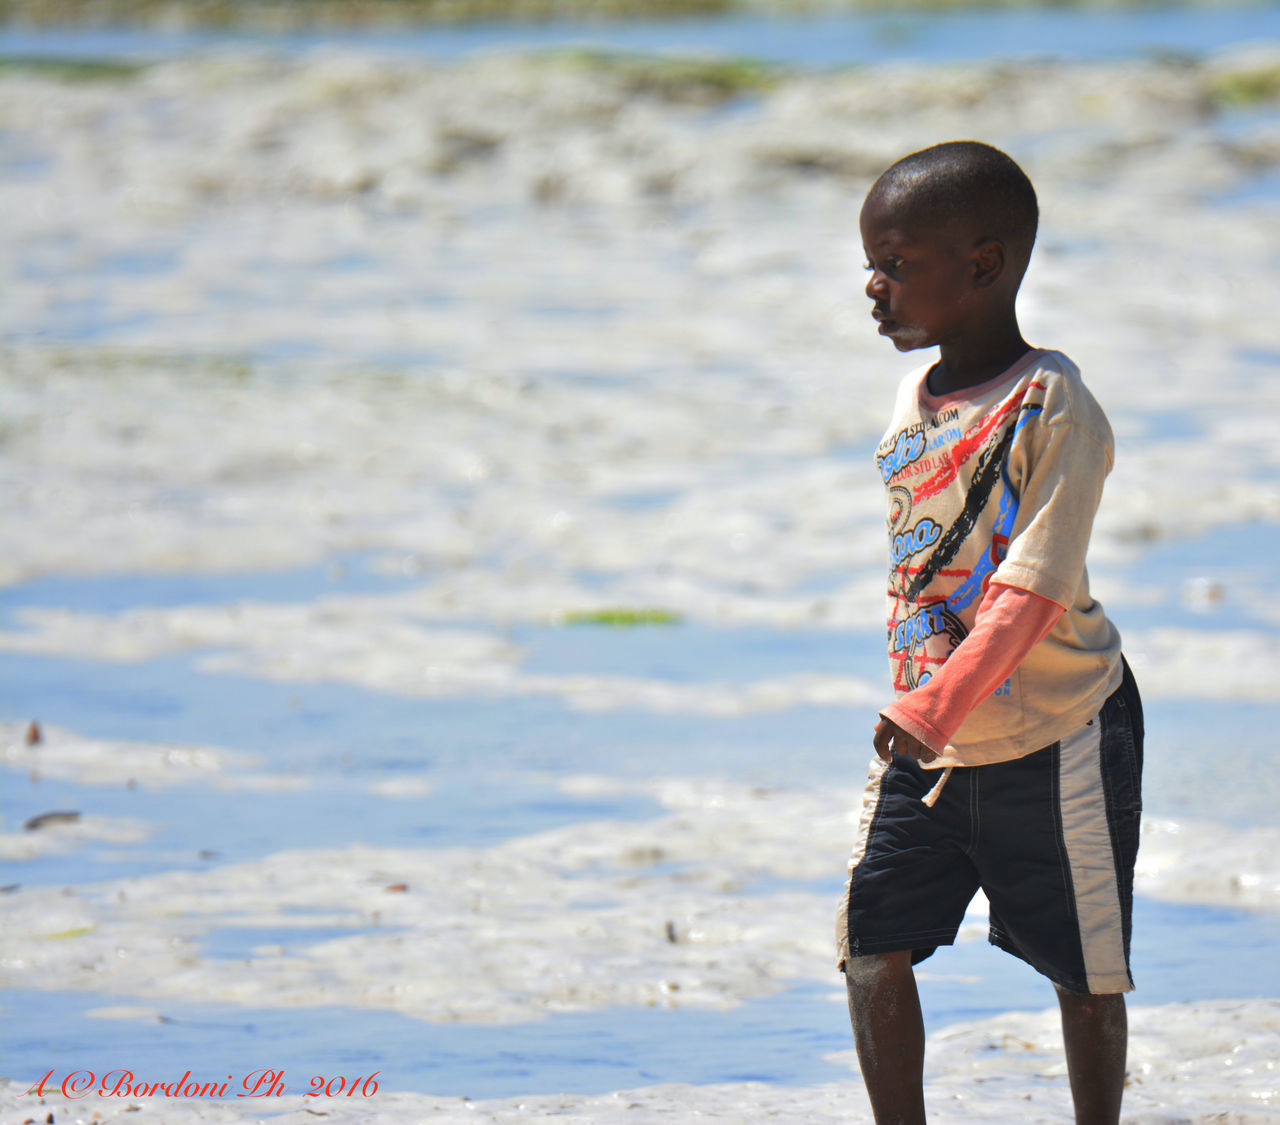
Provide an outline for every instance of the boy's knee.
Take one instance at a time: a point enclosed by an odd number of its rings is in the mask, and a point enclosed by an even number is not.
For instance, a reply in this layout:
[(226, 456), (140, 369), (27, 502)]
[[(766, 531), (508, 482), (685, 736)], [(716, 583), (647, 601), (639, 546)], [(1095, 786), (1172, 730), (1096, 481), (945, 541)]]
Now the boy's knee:
[(1089, 1010), (1108, 1010), (1125, 1006), (1125, 994), (1121, 992), (1109, 993), (1083, 993), (1075, 992), (1055, 983), (1055, 988), (1061, 1005), (1072, 1009)]
[(847, 985), (851, 989), (872, 986), (888, 978), (896, 977), (911, 972), (911, 951), (895, 951), (850, 957), (845, 960), (843, 967)]
[(1107, 1037), (1124, 1034), (1127, 1027), (1127, 1013), (1124, 993), (1085, 994), (1076, 993), (1055, 985), (1065, 1028), (1088, 1027), (1091, 1034)]

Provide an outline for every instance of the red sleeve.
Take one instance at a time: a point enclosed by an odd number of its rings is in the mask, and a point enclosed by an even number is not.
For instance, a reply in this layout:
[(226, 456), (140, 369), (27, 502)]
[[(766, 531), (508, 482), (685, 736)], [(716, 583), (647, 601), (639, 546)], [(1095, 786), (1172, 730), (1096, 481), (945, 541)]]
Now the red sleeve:
[(969, 713), (1007, 679), (1031, 650), (1049, 633), (1065, 609), (1055, 602), (1018, 587), (991, 582), (979, 607), (973, 628), (930, 679), (880, 711), (881, 717), (889, 719), (940, 755)]

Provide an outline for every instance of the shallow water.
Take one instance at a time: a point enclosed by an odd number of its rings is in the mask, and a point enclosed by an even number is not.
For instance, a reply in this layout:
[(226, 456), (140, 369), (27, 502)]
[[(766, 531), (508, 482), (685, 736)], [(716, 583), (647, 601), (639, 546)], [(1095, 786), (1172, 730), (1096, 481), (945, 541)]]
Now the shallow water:
[[(311, 1073), (346, 1074), (354, 1067), (376, 1068), (387, 1090), (426, 1090), (444, 1096), (480, 1099), (520, 1096), (536, 1089), (591, 1094), (661, 1082), (704, 1084), (757, 1081), (786, 1085), (811, 1085), (838, 1080), (842, 1069), (823, 1056), (849, 1049), (847, 1018), (839, 989), (814, 982), (722, 1012), (664, 1007), (554, 1016), (532, 1025), (495, 1027), (424, 1023), (390, 1012), (314, 1007), (298, 1010), (231, 1008), (222, 1005), (166, 1004), (128, 1019), (103, 1019), (87, 1014), (137, 1003), (128, 997), (55, 992), (0, 991), (5, 1013), (21, 1012), (21, 1043), (5, 1043), (10, 1073), (42, 1073), (52, 1066), (71, 1070), (100, 1055), (104, 1035), (112, 1038), (112, 1064), (174, 1077), (194, 1059), (209, 1060), (206, 1069), (248, 1073), (265, 1066), (284, 1069), (299, 1080)], [(1257, 964), (1280, 937), (1277, 915), (1139, 902), (1134, 969), (1142, 1005), (1258, 995)], [(1051, 988), (1032, 971), (978, 940), (942, 950), (923, 965), (922, 1000), (930, 1029), (995, 1016), (1010, 1007), (1033, 1010), (1052, 1004)], [(249, 956), (255, 946), (326, 939), (325, 933), (251, 930), (212, 933), (205, 946), (217, 957)], [(1154, 935), (1175, 932), (1185, 935), (1175, 958)], [(1239, 955), (1225, 959), (1219, 954), (1225, 943)]]
[[(1187, 61), (805, 74), (728, 107), (627, 90), (615, 76), (511, 59), (430, 66), (374, 54), (177, 57), (124, 83), (75, 85), (25, 73), (0, 75), (0, 207), (27, 218), (3, 237), (0, 684), (6, 1070), (32, 1081), (53, 1065), (101, 1067), (113, 1050), (165, 1069), (382, 1067), (389, 1090), (482, 1098), (647, 1089), (658, 1107), (688, 1104), (664, 1084), (694, 1082), (721, 1111), (802, 1087), (816, 1122), (825, 1082), (849, 1082), (847, 1031), (829, 937), (875, 705), (883, 698), (881, 497), (868, 458), (905, 359), (885, 353), (866, 319), (854, 231), (858, 199), (877, 166), (923, 137), (976, 132), (1016, 148), (1041, 186), (1046, 222), (1022, 309), (1030, 332), (1077, 357), (1116, 427), (1118, 456), (1092, 543), (1093, 588), (1120, 625), (1147, 704), (1146, 816), (1134, 953), (1139, 1005), (1180, 1004), (1141, 1047), (1196, 1076), (1167, 1106), (1275, 1100), (1260, 1069), (1241, 1087), (1200, 1056), (1199, 1026), (1233, 1026), (1209, 1001), (1273, 997), (1280, 877), (1272, 735), (1280, 719), (1279, 527), (1275, 205), (1264, 189), (1280, 155), (1274, 107), (1212, 108), (1218, 81), (1263, 65), (1235, 53)], [(943, 1029), (986, 1017), (969, 1044), (1052, 1002), (1035, 973), (985, 945), (979, 909), (956, 944), (923, 966), (941, 1090), (976, 1080)], [(619, 607), (671, 611), (674, 625), (566, 625), (565, 613)], [(1063, 1093), (1062, 1075), (1039, 1057), (1011, 1065), (1009, 1090)], [(31, 816), (77, 810), (80, 822), (24, 831)], [(23, 744), (28, 719), (45, 724), (43, 744)]]
[(819, 66), (904, 60), (927, 62), (1043, 57), (1093, 59), (1165, 54), (1194, 55), (1280, 36), (1280, 4), (1266, 3), (1144, 6), (1139, 9), (1096, 6), (927, 11), (814, 13), (798, 17), (736, 13), (709, 18), (689, 17), (659, 21), (512, 23), (482, 22), (453, 27), (403, 28), (390, 32), (344, 30), (276, 35), (228, 32), (169, 32), (147, 29), (0, 29), (0, 53), (74, 57), (158, 58), (198, 49), (260, 47), (299, 52), (335, 46), (398, 55), (410, 54), (450, 60), (483, 52), (556, 48), (567, 46), (758, 58), (788, 65)]

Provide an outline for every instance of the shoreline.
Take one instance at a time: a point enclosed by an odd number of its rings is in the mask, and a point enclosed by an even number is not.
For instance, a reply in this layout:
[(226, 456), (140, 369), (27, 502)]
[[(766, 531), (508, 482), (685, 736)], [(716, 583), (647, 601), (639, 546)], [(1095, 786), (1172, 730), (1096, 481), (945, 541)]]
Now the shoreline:
[[(656, 19), (744, 14), (802, 18), (815, 15), (858, 13), (880, 16), (965, 11), (1023, 12), (1046, 8), (1130, 10), (1151, 10), (1149, 0), (983, 0), (805, 0), (302, 0), (18, 0), (0, 0), (0, 26), (55, 27), (154, 26), (170, 29), (228, 29), (287, 32), (322, 29), (344, 31), (431, 26), (439, 27), (502, 19), (530, 23), (588, 19), (599, 23), (647, 21)], [(1212, 10), (1263, 8), (1266, 0), (1178, 0), (1165, 8)]]
[(1280, 39), (1280, 7), (1271, 0), (1191, 0), (1153, 5), (1137, 0), (1070, 0), (1060, 3), (1008, 0), (974, 4), (927, 0), (904, 4), (769, 0), (549, 0), (322, 0), (313, 3), (158, 0), (0, 0), (0, 42), (7, 53), (69, 58), (98, 55), (171, 58), (191, 50), (253, 47), (298, 51), (335, 47), (454, 57), (501, 50), (587, 48), (598, 53), (628, 53), (722, 64), (746, 61), (806, 69), (916, 61), (938, 64), (960, 61), (993, 63), (1033, 60), (1189, 60), (1238, 47)]
[[(93, 1120), (172, 1125), (301, 1125), (320, 1114), (332, 1125), (391, 1125), (409, 1120), (515, 1122), (550, 1116), (573, 1125), (603, 1125), (659, 1116), (683, 1119), (706, 1115), (736, 1116), (740, 1120), (770, 1116), (807, 1125), (871, 1120), (851, 1049), (830, 1058), (854, 1069), (847, 1080), (809, 1087), (790, 1087), (754, 1082), (703, 1086), (663, 1085), (626, 1089), (599, 1095), (540, 1094), (479, 1100), (410, 1093), (363, 1094), (354, 1105), (343, 1096), (308, 1096), (305, 1076), (290, 1088), (283, 1070), (213, 1077), (204, 1087), (227, 1088), (226, 1098), (97, 1097), (86, 1073), (116, 1089), (120, 1074), (56, 1069), (29, 1080), (0, 1080), (0, 1112), (9, 1120), (93, 1116)], [(1229, 1115), (1233, 1125), (1269, 1125), (1280, 1105), (1280, 1079), (1269, 1048), (1280, 1031), (1280, 999), (1129, 1007), (1130, 1041), (1124, 1119), (1140, 1123), (1159, 1111), (1175, 1111), (1180, 1122), (1208, 1125)], [(932, 1119), (941, 1123), (989, 1121), (1003, 1114), (1032, 1125), (1065, 1125), (1073, 1120), (1056, 1010), (1017, 1012), (951, 1027), (929, 1037), (926, 1053), (926, 1095)], [(82, 1097), (28, 1093), (44, 1076), (63, 1081), (71, 1073), (91, 1091)], [(235, 1085), (266, 1091), (248, 1104), (231, 1099)], [(134, 1081), (150, 1084), (187, 1079), (138, 1073)], [(192, 1074), (188, 1086), (210, 1076)]]

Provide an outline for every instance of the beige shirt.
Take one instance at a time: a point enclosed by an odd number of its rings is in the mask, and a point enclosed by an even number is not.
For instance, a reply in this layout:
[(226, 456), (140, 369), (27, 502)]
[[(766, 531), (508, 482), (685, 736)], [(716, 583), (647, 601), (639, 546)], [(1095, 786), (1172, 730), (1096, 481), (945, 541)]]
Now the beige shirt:
[(1113, 458), (1114, 441), (1108, 421), (1072, 362), (1060, 352), (1034, 349), (1007, 371), (984, 384), (942, 397), (930, 396), (926, 387), (927, 365), (910, 373), (901, 383), (892, 420), (876, 456), (887, 489), (891, 562), (888, 598), (888, 643), (895, 690), (900, 697), (932, 675), (973, 626), (986, 586), (993, 580), (1030, 591), (1063, 606), (1066, 611), (1043, 641), (1034, 646), (1010, 677), (968, 715), (932, 767), (981, 764), (1018, 758), (1060, 739), (1092, 717), (1120, 681), (1120, 636), (1089, 589), (1085, 558), (1092, 523)]

